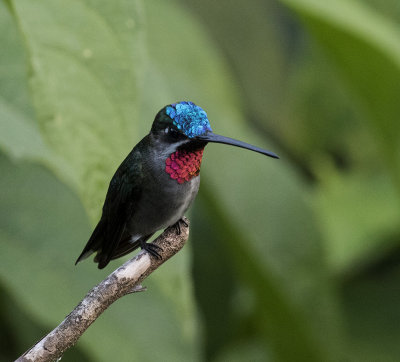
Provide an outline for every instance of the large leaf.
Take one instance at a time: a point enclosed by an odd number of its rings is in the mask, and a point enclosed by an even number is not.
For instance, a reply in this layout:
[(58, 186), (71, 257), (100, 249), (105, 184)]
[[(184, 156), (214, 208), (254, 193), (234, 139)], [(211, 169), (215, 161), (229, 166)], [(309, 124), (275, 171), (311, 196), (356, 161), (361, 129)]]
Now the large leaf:
[[(77, 255), (83, 240), (87, 239), (90, 229), (84, 210), (76, 196), (47, 171), (41, 167), (27, 164), (15, 165), (1, 155), (0, 166), (3, 175), (0, 179), (0, 249), (1, 260), (0, 267), (0, 277), (18, 301), (19, 306), (50, 329), (56, 326), (70, 311), (93, 285), (108, 273), (100, 272), (90, 262), (74, 267), (73, 257)], [(104, 314), (84, 335), (78, 343), (78, 347), (86, 348), (95, 361), (126, 360), (178, 360), (196, 359), (196, 340), (194, 326), (187, 323), (194, 318), (192, 311), (187, 309), (192, 303), (187, 294), (185, 280), (176, 277), (170, 279), (168, 286), (159, 287), (157, 281), (145, 281), (149, 288), (147, 292), (124, 298), (108, 310)], [(185, 300), (184, 308), (178, 311), (176, 300)], [(171, 276), (185, 272), (185, 263), (183, 268)], [(161, 273), (169, 268), (162, 267)], [(184, 257), (178, 254), (177, 259)]]
[(0, 146), (3, 151), (8, 153), (15, 158), (25, 158), (35, 160), (43, 160), (49, 157), (50, 159), (51, 152), (45, 144), (36, 126), (25, 116), (17, 110), (11, 107), (4, 99), (0, 98)]
[(342, 74), (344, 80), (355, 93), (354, 101), (359, 102), (360, 108), (365, 114), (373, 133), (380, 144), (383, 159), (392, 175), (398, 189), (400, 189), (400, 145), (398, 141), (400, 134), (400, 124), (397, 117), (400, 112), (400, 104), (397, 99), (400, 89), (400, 30), (395, 23), (383, 17), (359, 1), (336, 0), (327, 2), (322, 2), (315, 0), (281, 0), (286, 4), (299, 13), (312, 33), (320, 42)]
[(13, 2), (15, 15), (20, 26), (28, 49), (29, 63), (32, 70), (31, 86), (35, 106), (41, 130), (45, 139), (56, 153), (64, 158), (74, 171), (79, 192), (93, 220), (98, 216), (108, 181), (117, 165), (131, 148), (133, 139), (139, 140), (140, 128), (137, 122), (137, 109), (138, 97), (137, 86), (140, 69), (140, 57), (143, 52), (140, 6), (137, 1), (100, 2), (88, 1), (31, 1), (20, 0)]
[[(2, 140), (5, 150), (17, 157), (29, 155), (36, 160), (49, 150), (53, 163), (46, 163), (63, 181), (75, 185), (93, 219), (100, 212), (106, 185), (114, 170), (144, 130), (148, 131), (151, 122), (138, 122), (135, 116), (137, 109), (136, 78), (144, 48), (140, 41), (141, 35), (140, 7), (134, 2), (103, 3), (102, 7), (89, 7), (88, 2), (58, 3), (33, 3), (16, 1), (14, 13), (28, 44), (28, 60), (33, 72), (32, 94), (46, 144), (31, 121), (31, 114), (20, 109), (20, 105), (7, 102), (2, 110)], [(14, 177), (16, 186), (22, 179), (31, 180), (25, 169), (35, 167), (26, 165), (22, 167), (21, 176), (6, 163), (1, 165), (2, 173), (10, 175), (2, 190), (8, 194), (9, 218), (4, 225), (13, 229), (2, 234), (2, 256), (11, 262), (0, 271), (11, 291), (34, 317), (52, 329), (62, 318), (104, 274), (98, 271), (92, 263), (79, 265), (79, 269), (73, 268), (73, 262), (89, 236), (88, 226), (80, 204), (71, 192), (43, 171), (37, 171), (27, 197), (21, 186), (8, 193)], [(118, 302), (118, 307), (112, 308), (82, 338), (82, 346), (90, 346), (96, 360), (160, 359), (163, 355), (172, 360), (184, 360), (189, 354), (195, 361), (197, 354), (197, 337), (196, 318), (189, 284), (187, 251), (183, 252), (163, 267), (163, 278), (167, 278), (168, 284), (154, 275), (148, 285), (150, 292), (141, 297), (139, 317), (134, 320), (125, 316), (134, 310), (130, 300)], [(65, 227), (56, 231), (47, 230), (53, 242), (41, 234), (61, 219), (66, 221)], [(18, 69), (19, 86), (23, 87), (25, 69), (21, 65)], [(27, 275), (33, 275), (41, 283), (26, 285)], [(31, 208), (21, 206), (29, 200), (29, 195), (35, 197)], [(67, 295), (59, 292), (59, 285), (69, 285)], [(43, 225), (34, 217), (40, 217), (51, 221)], [(63, 120), (45, 117), (56, 114), (64, 116)], [(153, 337), (157, 339), (158, 348), (149, 345)], [(23, 220), (22, 213), (27, 221), (17, 227), (12, 225)], [(74, 199), (68, 207), (65, 194)], [(24, 233), (23, 237), (14, 235), (16, 229)], [(59, 12), (65, 6), (68, 16)], [(36, 242), (38, 255), (34, 257), (34, 246)], [(43, 263), (48, 257), (53, 264)], [(42, 213), (38, 213), (36, 207), (41, 206)], [(21, 264), (29, 266), (21, 271)], [(8, 61), (5, 70), (13, 63)], [(15, 46), (20, 46), (17, 36)], [(146, 328), (153, 336), (146, 335)], [(7, 40), (0, 36), (1, 43)], [(15, 276), (11, 284), (10, 275)], [(22, 209), (13, 207), (20, 204)], [(64, 264), (69, 266), (57, 268)]]
[(277, 113), (285, 102), (282, 92), (285, 87), (287, 72), (288, 58), (285, 53), (290, 49), (291, 44), (282, 29), (282, 14), (275, 1), (265, 0), (252, 0), (244, 2), (239, 0), (223, 0), (217, 1), (205, 0), (180, 1), (189, 5), (193, 11), (207, 27), (219, 48), (226, 53), (229, 64), (236, 77), (237, 87), (242, 91), (241, 96), (243, 100), (242, 106), (258, 121), (268, 118), (271, 124), (277, 123)]
[(4, 103), (10, 104), (10, 107), (18, 109), (24, 115), (34, 124), (33, 109), (30, 100), (27, 79), (27, 64), (25, 58), (25, 52), (20, 40), (18, 29), (10, 13), (5, 1), (0, 1), (0, 30), (2, 46), (5, 51), (0, 52), (0, 95)]
[(58, 170), (63, 171), (63, 175), (67, 178), (69, 174), (64, 167), (61, 159), (56, 157), (46, 145), (42, 138), (36, 125), (32, 107), (29, 97), (28, 90), (27, 63), (26, 65), (25, 53), (19, 37), (18, 30), (13, 19), (4, 2), (0, 2), (0, 38), (2, 49), (7, 49), (7, 51), (0, 52), (0, 147), (2, 151), (7, 153), (12, 157), (19, 159), (24, 158), (44, 163), (50, 165), (59, 165)]
[[(398, 326), (394, 323), (398, 318), (398, 268), (389, 268), (391, 258), (397, 264), (398, 245), (399, 241), (398, 235), (400, 170), (399, 145), (400, 128), (398, 118), (400, 107), (398, 100), (400, 89), (400, 28), (398, 24), (398, 3), (371, 1), (376, 7), (390, 12), (390, 16), (384, 16), (361, 1), (347, 1), (337, 0), (326, 2), (310, 0), (282, 0), (290, 7), (295, 10), (326, 53), (331, 63), (335, 65), (343, 84), (347, 86), (349, 98), (356, 105), (368, 128), (372, 142), (379, 145), (376, 156), (368, 162), (363, 171), (359, 166), (346, 174), (341, 175), (325, 165), (319, 164), (323, 187), (318, 192), (318, 212), (326, 236), (331, 264), (336, 271), (346, 275), (343, 297), (350, 334), (349, 344), (356, 360), (369, 360), (389, 361), (399, 359)], [(356, 153), (369, 153), (370, 144), (356, 142), (352, 139)], [(384, 256), (388, 258), (375, 265), (368, 265), (373, 260)], [(357, 278), (349, 278), (344, 272), (355, 272)], [(366, 267), (363, 275), (360, 271), (359, 265)], [(387, 175), (391, 175), (391, 186)], [(390, 18), (397, 18), (397, 23)]]
[[(256, 295), (257, 308), (262, 308), (262, 315), (256, 323), (280, 360), (318, 360), (329, 354), (326, 350), (327, 345), (337, 343), (335, 306), (319, 237), (311, 209), (306, 200), (310, 195), (306, 187), (284, 161), (276, 161), (240, 150), (217, 145), (209, 145), (202, 166), (203, 184), (200, 194), (207, 206), (203, 209), (218, 234), (216, 239), (209, 235), (209, 224), (202, 224), (200, 233), (195, 220), (192, 224), (195, 231), (191, 236), (195, 243), (219, 242), (223, 245), (240, 275)], [(163, 103), (186, 99), (194, 101), (206, 109), (215, 132), (263, 145), (266, 141), (256, 136), (244, 123), (239, 104), (239, 98), (227, 67), (191, 15), (161, 1), (146, 1), (148, 12), (150, 53), (155, 71), (163, 75), (163, 80), (151, 78), (147, 83), (153, 97)], [(220, 277), (224, 272), (210, 261), (215, 259), (210, 256), (209, 264), (198, 266), (199, 272), (223, 282), (226, 278)], [(206, 294), (210, 304), (229, 306), (231, 302), (229, 291), (226, 296)], [(319, 332), (322, 327), (325, 331), (323, 337)], [(206, 286), (201, 292), (210, 293)], [(233, 241), (230, 237), (238, 231)], [(207, 262), (207, 254), (202, 260)], [(249, 271), (255, 271), (251, 277)], [(180, 39), (173, 42), (169, 39)], [(207, 253), (207, 247), (202, 250)]]
[(316, 191), (316, 210), (327, 243), (328, 259), (333, 272), (344, 275), (349, 272), (353, 272), (371, 261), (378, 259), (384, 255), (398, 244), (397, 237), (399, 229), (400, 210), (397, 203), (392, 202), (398, 197), (388, 174), (376, 174), (353, 171), (346, 174), (341, 174), (326, 161), (319, 166), (320, 187)]
[(354, 105), (357, 105), (364, 122), (358, 126), (369, 130), (369, 142), (353, 136), (351, 140), (354, 145), (351, 150), (353, 154), (364, 155), (364, 170), (360, 166), (350, 175), (341, 176), (323, 165), (324, 162), (315, 163), (323, 185), (317, 192), (320, 201), (317, 205), (328, 244), (331, 262), (336, 271), (342, 271), (352, 267), (352, 263), (364, 262), (376, 249), (381, 251), (376, 256), (382, 255), (393, 246), (390, 237), (398, 228), (399, 203), (392, 203), (398, 198), (385, 176), (372, 175), (372, 173), (382, 174), (387, 173), (392, 176), (393, 185), (399, 190), (400, 182), (400, 172), (399, 145), (400, 129), (398, 118), (400, 111), (398, 96), (400, 89), (400, 28), (388, 18), (384, 17), (364, 3), (357, 1), (343, 1), (319, 2), (311, 0), (283, 0), (299, 14), (311, 32), (317, 39), (341, 75), (342, 83), (347, 85), (347, 93)]

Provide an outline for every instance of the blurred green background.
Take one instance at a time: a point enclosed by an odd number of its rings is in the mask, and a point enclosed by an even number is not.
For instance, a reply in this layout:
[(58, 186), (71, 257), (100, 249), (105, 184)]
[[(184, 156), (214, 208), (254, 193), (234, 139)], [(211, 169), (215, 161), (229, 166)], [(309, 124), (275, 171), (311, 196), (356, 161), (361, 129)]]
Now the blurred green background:
[(232, 147), (207, 145), (203, 164), (201, 189), (190, 215), (192, 235), (186, 248), (147, 279), (148, 292), (124, 297), (109, 308), (65, 355), (62, 361), (400, 361), (400, 17), (399, 0), (280, 0), (218, 1), (104, 0), (2, 0), (0, 8), (0, 361), (13, 360), (60, 322), (88, 291), (121, 263), (119, 259), (100, 272), (91, 261), (73, 266), (98, 218), (110, 178), (129, 150), (148, 132), (157, 110), (170, 103), (188, 99), (206, 109), (214, 131), (273, 150), (282, 157), (277, 161)]

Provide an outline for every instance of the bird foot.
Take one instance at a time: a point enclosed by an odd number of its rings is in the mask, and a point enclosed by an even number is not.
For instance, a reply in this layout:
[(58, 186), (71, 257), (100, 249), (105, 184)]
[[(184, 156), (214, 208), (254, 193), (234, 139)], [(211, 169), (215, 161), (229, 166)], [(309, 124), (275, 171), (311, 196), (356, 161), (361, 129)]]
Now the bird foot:
[(185, 227), (187, 227), (190, 225), (182, 218), (180, 219), (171, 227), (175, 227), (176, 232), (179, 236), (181, 233), (181, 224), (180, 226), (181, 222)]
[(145, 250), (154, 257), (160, 260), (162, 259), (162, 258), (158, 251), (163, 251), (163, 249), (159, 246), (155, 244), (151, 243), (146, 243), (146, 241), (142, 241), (140, 247), (141, 245), (142, 250)]

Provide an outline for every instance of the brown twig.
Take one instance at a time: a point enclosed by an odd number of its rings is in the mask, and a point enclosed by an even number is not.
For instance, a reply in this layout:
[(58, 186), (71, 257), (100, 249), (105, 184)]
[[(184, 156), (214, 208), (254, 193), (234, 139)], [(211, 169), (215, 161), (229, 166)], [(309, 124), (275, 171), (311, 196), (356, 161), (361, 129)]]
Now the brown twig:
[[(18, 362), (25, 362), (32, 361), (39, 362), (54, 361), (61, 357), (66, 350), (75, 344), (80, 337), (93, 322), (115, 301), (121, 297), (128, 294), (145, 290), (140, 283), (150, 274), (162, 264), (178, 252), (183, 247), (187, 240), (189, 235), (189, 227), (181, 227), (181, 234), (176, 233), (175, 228), (171, 227), (158, 237), (153, 243), (162, 248), (160, 252), (162, 259), (157, 259), (153, 257), (146, 251), (142, 251), (136, 256), (128, 261), (112, 273), (104, 280), (92, 289), (68, 316), (52, 331), (16, 360)], [(185, 221), (188, 225), (188, 220), (184, 218)]]

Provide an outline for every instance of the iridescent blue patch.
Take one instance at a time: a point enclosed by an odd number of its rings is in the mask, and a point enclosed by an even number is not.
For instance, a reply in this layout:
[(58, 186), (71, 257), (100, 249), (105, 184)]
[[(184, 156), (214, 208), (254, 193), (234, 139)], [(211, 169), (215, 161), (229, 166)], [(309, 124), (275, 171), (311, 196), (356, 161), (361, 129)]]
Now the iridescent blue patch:
[(183, 131), (185, 135), (191, 138), (202, 135), (208, 131), (212, 131), (206, 112), (200, 107), (196, 105), (192, 102), (179, 102), (166, 107), (166, 114), (172, 119), (175, 126), (179, 129)]

